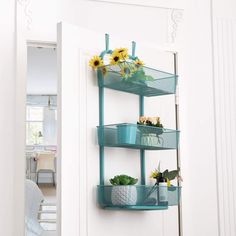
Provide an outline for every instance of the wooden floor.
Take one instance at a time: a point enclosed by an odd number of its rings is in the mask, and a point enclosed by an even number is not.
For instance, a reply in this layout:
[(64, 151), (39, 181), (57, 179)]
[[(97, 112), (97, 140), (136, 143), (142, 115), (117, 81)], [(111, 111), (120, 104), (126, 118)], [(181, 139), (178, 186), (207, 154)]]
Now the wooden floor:
[(46, 201), (51, 202), (55, 202), (56, 204), (56, 187), (51, 184), (40, 184), (38, 185), (42, 192), (44, 196)]

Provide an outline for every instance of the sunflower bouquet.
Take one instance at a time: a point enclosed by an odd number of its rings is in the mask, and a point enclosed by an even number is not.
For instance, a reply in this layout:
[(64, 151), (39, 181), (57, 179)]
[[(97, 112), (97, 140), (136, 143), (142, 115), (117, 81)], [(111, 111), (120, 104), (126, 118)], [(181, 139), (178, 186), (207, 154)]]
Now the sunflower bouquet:
[(153, 77), (146, 75), (143, 69), (144, 64), (141, 60), (136, 57), (135, 56), (135, 60), (133, 57), (129, 56), (128, 49), (126, 48), (119, 48), (112, 51), (111, 51), (108, 65), (105, 65), (104, 61), (102, 56), (95, 56), (89, 61), (89, 65), (95, 70), (97, 69), (101, 70), (102, 73), (104, 77), (109, 73), (107, 72), (113, 73), (119, 75), (122, 79), (126, 81), (129, 80), (144, 81), (149, 80), (153, 80)]

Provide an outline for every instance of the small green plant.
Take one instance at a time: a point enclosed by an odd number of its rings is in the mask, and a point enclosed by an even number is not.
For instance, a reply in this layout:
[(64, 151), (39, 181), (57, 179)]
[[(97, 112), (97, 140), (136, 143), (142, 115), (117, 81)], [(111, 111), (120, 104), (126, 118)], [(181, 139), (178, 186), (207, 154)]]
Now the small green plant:
[(156, 179), (157, 181), (157, 183), (160, 175), (161, 173), (163, 177), (167, 179), (168, 185), (169, 188), (171, 185), (171, 181), (177, 178), (180, 181), (182, 181), (182, 177), (179, 175), (180, 171), (180, 167), (179, 169), (170, 171), (167, 169), (163, 172), (160, 171), (160, 163), (159, 161), (158, 168), (154, 170), (151, 174), (150, 178)]
[(135, 185), (138, 181), (138, 179), (131, 177), (127, 175), (118, 175), (114, 177), (115, 178), (110, 179), (110, 183), (115, 186), (118, 185)]

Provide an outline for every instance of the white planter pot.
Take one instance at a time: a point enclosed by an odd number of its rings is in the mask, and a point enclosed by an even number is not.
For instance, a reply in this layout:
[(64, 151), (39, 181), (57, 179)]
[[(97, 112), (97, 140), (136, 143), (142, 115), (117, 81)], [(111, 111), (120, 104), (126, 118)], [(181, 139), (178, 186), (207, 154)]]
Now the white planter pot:
[(155, 134), (149, 133), (151, 134), (143, 134), (141, 138), (141, 145), (148, 146), (158, 146), (159, 142), (157, 135)]
[(111, 196), (111, 200), (113, 205), (135, 205), (137, 201), (137, 190), (135, 186), (131, 186), (127, 185), (125, 186), (113, 186), (112, 189)]

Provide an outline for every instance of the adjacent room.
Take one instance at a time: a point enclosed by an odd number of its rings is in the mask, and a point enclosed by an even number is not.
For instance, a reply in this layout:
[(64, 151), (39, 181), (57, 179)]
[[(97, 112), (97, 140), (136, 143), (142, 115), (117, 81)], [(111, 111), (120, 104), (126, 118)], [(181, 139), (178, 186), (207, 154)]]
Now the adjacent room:
[(25, 123), (26, 131), (26, 145), (25, 149), (26, 167), (25, 222), (26, 232), (30, 235), (29, 231), (38, 234), (45, 230), (55, 234), (56, 228), (56, 192), (57, 180), (56, 176), (57, 140), (57, 81), (56, 58), (56, 49), (55, 45), (49, 45), (29, 44), (27, 48), (27, 87), (26, 110), (26, 119)]

